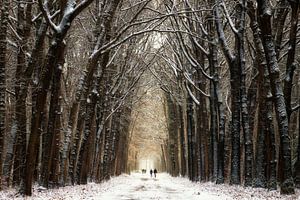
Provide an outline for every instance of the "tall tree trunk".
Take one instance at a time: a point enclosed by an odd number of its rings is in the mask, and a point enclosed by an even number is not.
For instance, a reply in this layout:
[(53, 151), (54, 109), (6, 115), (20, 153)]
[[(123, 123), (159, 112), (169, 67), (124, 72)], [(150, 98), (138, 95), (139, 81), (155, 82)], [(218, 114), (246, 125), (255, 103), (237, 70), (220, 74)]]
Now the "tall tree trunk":
[(240, 104), (240, 93), (239, 88), (240, 90), (239, 81), (240, 83), (238, 66), (236, 66), (231, 69), (231, 107), (232, 111), (231, 130), (232, 145), (231, 168), (231, 179), (230, 179), (232, 184), (240, 184), (240, 131), (241, 127), (240, 120), (240, 113), (241, 109)]
[(292, 9), (291, 17), (290, 22), (291, 22), (291, 26), (289, 35), (288, 54), (286, 66), (286, 73), (284, 81), (284, 90), (283, 88), (284, 95), (287, 114), (288, 120), (289, 123), (292, 112), (292, 101), (291, 103), (292, 96), (293, 80), (294, 76), (294, 72), (296, 68), (295, 57), (296, 52), (297, 36), (298, 31), (297, 30), (298, 26), (299, 6), (299, 0), (295, 0), (297, 1), (289, 1)]
[(268, 184), (268, 188), (276, 190), (277, 186), (276, 179), (276, 168), (277, 164), (276, 157), (276, 148), (275, 133), (273, 127), (273, 103), (269, 97), (271, 92), (270, 85), (269, 75), (267, 66), (267, 62), (265, 58), (263, 46), (262, 41), (260, 37), (260, 30), (258, 26), (256, 11), (252, 2), (249, 2), (248, 7), (248, 13), (251, 21), (250, 26), (252, 30), (254, 39), (254, 44), (256, 51), (256, 62), (259, 73), (257, 81), (259, 102), (258, 117), (258, 126), (257, 131), (258, 137), (263, 137), (263, 141), (266, 137), (266, 145), (261, 142), (262, 139), (258, 139), (256, 147), (257, 151), (256, 155), (257, 159), (260, 158), (260, 160), (255, 160), (256, 163), (259, 162), (259, 165), (255, 164), (254, 166), (256, 173), (255, 172), (254, 186), (259, 187), (265, 187), (265, 179), (267, 178)]
[[(212, 154), (210, 159), (212, 160), (211, 173), (212, 176), (211, 179), (213, 182), (216, 181), (218, 173), (218, 157), (219, 159), (218, 152), (219, 154), (218, 147), (218, 135), (219, 131), (218, 129), (219, 119), (218, 114), (219, 116), (218, 109), (218, 100), (216, 88), (217, 74), (216, 69), (217, 61), (216, 63), (216, 58), (213, 57), (217, 55), (213, 46), (212, 48), (210, 44), (210, 56), (209, 60), (210, 70), (210, 75), (215, 78), (213, 79), (215, 80), (210, 81), (210, 112), (211, 118), (210, 122), (211, 146), (211, 150)], [(213, 27), (210, 28), (213, 29)]]
[[(212, 180), (220, 184), (224, 182), (224, 140), (225, 128), (224, 115), (222, 107), (222, 101), (220, 95), (219, 78), (218, 61), (218, 53), (215, 44), (218, 41), (215, 39), (216, 35), (216, 29), (215, 24), (213, 18), (213, 10), (209, 16), (208, 29), (208, 36), (210, 43), (208, 44), (209, 48), (208, 60), (209, 64), (210, 72), (211, 77), (214, 77), (210, 81), (210, 100), (211, 120), (210, 125), (211, 123), (211, 147), (213, 154), (211, 158), (209, 158), (213, 160), (213, 167)], [(210, 2), (211, 6), (213, 5), (213, 2)]]
[[(250, 133), (249, 131), (248, 114), (246, 103), (247, 103), (247, 96), (245, 93), (245, 64), (244, 41), (245, 17), (245, 13), (246, 1), (242, 0), (236, 7), (237, 17), (237, 24), (235, 28), (235, 54), (232, 53), (230, 49), (226, 40), (220, 14), (220, 6), (223, 1), (217, 0), (214, 12), (216, 27), (221, 47), (226, 58), (230, 69), (231, 99), (231, 110), (232, 108), (231, 125), (232, 148), (231, 157), (231, 184), (240, 184), (241, 180), (240, 157), (241, 157), (240, 150), (240, 143), (241, 127), (242, 127), (245, 135), (247, 140), (246, 149), (247, 154), (245, 155), (246, 157), (247, 173), (252, 173), (248, 170), (252, 168), (249, 164), (249, 159), (252, 163), (251, 156), (251, 149), (252, 143)], [(242, 121), (242, 126), (241, 126), (241, 119)]]
[(264, 82), (264, 72), (265, 68), (263, 63), (262, 65), (260, 65), (259, 73), (258, 94), (258, 115), (257, 136), (256, 147), (255, 170), (255, 176), (253, 185), (256, 187), (261, 187), (266, 188), (266, 155), (266, 142), (267, 122), (266, 124), (267, 118), (266, 118), (268, 110), (267, 109), (266, 105), (267, 97), (267, 93)]
[(68, 125), (68, 131), (66, 135), (64, 146), (63, 158), (65, 158), (65, 160), (63, 164), (64, 178), (64, 182), (68, 182), (72, 180), (71, 179), (73, 173), (70, 173), (70, 171), (73, 172), (71, 165), (72, 153), (76, 153), (72, 151), (74, 146), (74, 141), (75, 133), (77, 125), (78, 120), (79, 104), (78, 102), (75, 103), (73, 103), (70, 111)]
[[(257, 127), (256, 148), (256, 154), (254, 165), (254, 172), (253, 183), (254, 187), (261, 187), (266, 188), (266, 175), (265, 171), (266, 157), (266, 147), (265, 143), (266, 127), (267, 106), (266, 108), (267, 94), (267, 88), (264, 87), (266, 81), (264, 77), (266, 68), (266, 64), (263, 47), (260, 38), (260, 31), (258, 26), (256, 14), (254, 6), (252, 2), (249, 2), (248, 7), (248, 14), (250, 18), (250, 26), (252, 30), (254, 39), (254, 44), (256, 51), (254, 64), (257, 65), (258, 71), (259, 72), (258, 77), (256, 81), (256, 84), (258, 88), (257, 94), (258, 100), (258, 120), (257, 118), (258, 123)], [(254, 126), (254, 119), (252, 122)]]
[[(210, 113), (211, 117), (210, 124), (210, 150), (211, 154), (210, 158), (211, 162), (211, 181), (215, 182), (217, 177), (218, 169), (218, 122), (218, 103), (215, 88), (214, 81), (211, 81), (210, 86)], [(210, 71), (212, 76), (216, 75), (215, 74), (215, 69), (211, 65)]]
[(274, 100), (276, 115), (278, 123), (279, 130), (280, 136), (280, 145), (282, 149), (283, 163), (283, 176), (281, 182), (281, 194), (295, 194), (294, 183), (292, 175), (291, 156), (291, 147), (290, 140), (288, 123), (288, 119), (285, 102), (280, 79), (280, 72), (276, 56), (275, 48), (272, 37), (271, 16), (271, 8), (268, 1), (264, 0), (260, 0), (262, 1), (257, 1), (258, 5), (258, 9), (260, 26), (262, 33), (262, 39), (269, 71), (270, 75), (270, 80), (272, 93)]
[[(36, 105), (33, 107), (31, 132), (29, 140), (27, 153), (26, 160), (26, 189), (25, 194), (30, 196), (31, 193), (33, 174), (36, 167), (37, 147), (39, 139), (41, 132), (41, 128), (42, 122), (45, 116), (44, 113), (45, 108), (47, 99), (47, 95), (50, 84), (52, 79), (48, 77), (52, 77), (54, 68), (57, 64), (57, 57), (59, 57), (58, 53), (59, 51), (61, 42), (57, 41), (52, 43), (54, 45), (51, 45), (47, 56), (46, 66), (42, 72), (41, 79), (41, 84), (35, 94), (35, 99)], [(50, 159), (49, 157), (45, 159)]]
[(285, 23), (288, 13), (289, 13), (288, 2), (287, 0), (282, 0), (278, 1), (275, 11), (275, 16), (272, 24), (274, 28), (273, 27), (274, 42), (277, 59), (279, 58), (280, 54), (281, 48), (284, 32)]
[[(218, 94), (218, 104), (219, 122), (219, 133), (218, 152), (218, 171), (216, 184), (220, 184), (224, 183), (225, 177), (225, 170), (224, 172), (225, 164), (225, 141), (225, 117), (223, 105), (222, 101), (220, 96)], [(219, 93), (218, 89), (217, 90), (217, 93)], [(219, 86), (216, 86), (217, 88)]]
[[(87, 70), (82, 78), (82, 82), (76, 94), (76, 99), (74, 104), (78, 104), (79, 108), (78, 115), (78, 122), (74, 123), (70, 121), (69, 126), (74, 128), (70, 129), (76, 131), (76, 133), (70, 133), (76, 136), (73, 138), (73, 145), (71, 149), (71, 153), (69, 169), (71, 180), (73, 184), (77, 179), (76, 174), (78, 161), (79, 157), (79, 153), (82, 147), (80, 141), (83, 136), (82, 135), (83, 131), (85, 127), (86, 109), (87, 104), (86, 102), (89, 94), (91, 93), (92, 85), (94, 81), (94, 75), (96, 72), (98, 66), (103, 67), (107, 67), (102, 65), (98, 65), (99, 60), (101, 60), (103, 55), (98, 53), (99, 54), (94, 54), (94, 51), (88, 61), (86, 68)], [(123, 0), (113, 0), (115, 1), (107, 2), (102, 5), (102, 12), (96, 14), (98, 15), (94, 31), (94, 35), (95, 39), (93, 49), (96, 50), (102, 46), (106, 42), (110, 40), (111, 35), (110, 35), (113, 18), (119, 4)], [(107, 56), (99, 63), (109, 59), (109, 53), (106, 53)], [(77, 132), (74, 127), (77, 126)]]
[(79, 178), (78, 183), (81, 184), (87, 184), (88, 178), (90, 174), (90, 170), (92, 163), (96, 137), (95, 138), (96, 133), (95, 126), (96, 111), (97, 93), (93, 93), (88, 97), (88, 101), (86, 111), (87, 115), (86, 116), (86, 121), (85, 126), (84, 135), (82, 139), (82, 146), (80, 151), (79, 154), (80, 165), (78, 167)]
[[(276, 147), (275, 132), (273, 124), (273, 103), (270, 98), (267, 97), (266, 107), (267, 109), (267, 120), (266, 118), (267, 137), (269, 142), (267, 146), (268, 162), (268, 177), (267, 175), (268, 181), (268, 189), (271, 190), (277, 190), (277, 162)], [(267, 69), (265, 69), (265, 88), (266, 88), (268, 92), (268, 96), (269, 96), (271, 92), (270, 85), (269, 72), (268, 74)]]
[(188, 156), (189, 176), (190, 180), (194, 180), (195, 177), (193, 176), (194, 174), (194, 157), (195, 159), (194, 152), (195, 152), (194, 145), (193, 137), (194, 131), (194, 110), (193, 101), (191, 97), (188, 97), (187, 106), (187, 124), (188, 142)]
[(300, 109), (298, 109), (298, 140), (297, 155), (297, 159), (294, 167), (294, 171), (295, 183), (297, 188), (300, 188)]
[(167, 96), (167, 100), (168, 120), (168, 136), (169, 134), (168, 141), (168, 153), (170, 157), (170, 167), (169, 165), (170, 174), (173, 176), (177, 176), (178, 174), (178, 161), (177, 150), (178, 152), (177, 145), (177, 140), (178, 142), (177, 133), (178, 129), (177, 124), (177, 119), (176, 121), (177, 116), (176, 109), (176, 105), (172, 100), (171, 96), (168, 93)]
[(26, 144), (27, 130), (26, 131), (27, 123), (27, 109), (26, 101), (28, 89), (29, 78), (24, 73), (27, 65), (26, 60), (26, 54), (28, 50), (28, 40), (30, 35), (31, 25), (31, 11), (32, 7), (31, 2), (28, 2), (25, 10), (25, 3), (18, 1), (18, 21), (17, 32), (21, 39), (18, 53), (17, 57), (16, 80), (16, 85), (15, 89), (16, 97), (16, 106), (15, 110), (16, 120), (16, 137), (14, 147), (14, 183), (17, 184), (21, 183), (20, 187), (21, 193), (24, 193), (25, 173)]
[(186, 175), (187, 168), (186, 165), (186, 151), (185, 138), (185, 134), (184, 127), (185, 129), (184, 123), (183, 110), (182, 105), (179, 105), (179, 112), (180, 128), (180, 134), (181, 156), (181, 175), (184, 176)]
[(109, 167), (109, 157), (110, 159), (109, 151), (111, 143), (112, 131), (111, 129), (112, 125), (112, 117), (111, 115), (107, 122), (105, 133), (105, 137), (103, 153), (103, 166), (101, 176), (102, 177), (101, 180), (108, 180), (110, 178)]
[[(211, 43), (209, 45), (209, 62), (211, 74), (213, 78), (211, 81), (211, 91), (210, 95), (214, 102), (214, 108), (216, 124), (215, 123), (216, 129), (216, 135), (214, 138), (215, 142), (213, 144), (215, 153), (214, 156), (215, 161), (214, 165), (214, 172), (217, 184), (221, 184), (224, 183), (224, 154), (225, 124), (225, 117), (222, 100), (220, 93), (219, 77), (220, 69), (218, 69), (218, 55), (217, 50), (215, 44), (215, 34), (214, 27), (211, 27), (210, 39)], [(213, 25), (213, 21), (211, 21), (211, 25)], [(213, 123), (215, 122), (210, 122)]]
[(3, 182), (2, 178), (4, 159), (4, 151), (5, 131), (5, 121), (6, 105), (5, 101), (6, 87), (6, 77), (5, 72), (7, 64), (6, 62), (7, 46), (7, 31), (8, 23), (9, 11), (10, 1), (8, 0), (3, 0), (3, 3), (1, 11), (1, 15), (0, 28), (1, 28), (0, 35), (0, 190), (2, 187), (2, 182)]
[(240, 0), (239, 7), (240, 11), (238, 13), (239, 22), (238, 23), (238, 40), (237, 38), (238, 44), (238, 57), (240, 69), (240, 89), (241, 113), (242, 127), (244, 136), (245, 154), (244, 156), (245, 160), (244, 164), (245, 174), (245, 185), (250, 185), (252, 182), (252, 176), (253, 154), (253, 146), (252, 137), (253, 139), (252, 133), (250, 130), (249, 118), (248, 105), (248, 98), (246, 86), (246, 65), (245, 44), (244, 37), (245, 39), (246, 18), (247, 0)]
[(61, 92), (62, 76), (63, 76), (62, 72), (64, 65), (65, 60), (64, 59), (66, 46), (63, 42), (58, 53), (57, 58), (58, 60), (57, 65), (54, 70), (52, 84), (51, 98), (50, 102), (49, 119), (47, 133), (45, 133), (49, 136), (45, 138), (49, 140), (43, 141), (47, 144), (48, 151), (44, 152), (46, 153), (45, 158), (49, 158), (48, 166), (43, 169), (47, 169), (47, 171), (44, 171), (44, 184), (48, 187), (50, 182), (51, 187), (58, 185), (59, 181), (59, 172), (60, 174), (59, 166), (61, 149), (62, 129), (62, 115), (63, 111), (62, 104), (62, 96)]

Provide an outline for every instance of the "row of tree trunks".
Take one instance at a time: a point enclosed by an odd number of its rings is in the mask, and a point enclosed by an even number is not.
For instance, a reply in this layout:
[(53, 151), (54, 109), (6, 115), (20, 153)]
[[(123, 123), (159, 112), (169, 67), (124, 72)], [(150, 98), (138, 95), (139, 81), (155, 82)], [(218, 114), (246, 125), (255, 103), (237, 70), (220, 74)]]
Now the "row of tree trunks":
[(61, 123), (60, 118), (62, 110), (60, 104), (56, 104), (61, 100), (60, 91), (63, 63), (64, 65), (65, 47), (65, 43), (64, 39), (68, 32), (73, 21), (78, 14), (92, 2), (92, 0), (88, 0), (75, 7), (69, 3), (60, 2), (59, 7), (65, 11), (61, 13), (58, 26), (55, 25), (50, 17), (49, 18), (48, 12), (43, 5), (43, 1), (39, 1), (39, 4), (42, 11), (47, 22), (54, 32), (52, 36), (44, 67), (40, 73), (40, 81), (38, 88), (33, 96), (33, 102), (36, 104), (33, 106), (32, 119), (32, 130), (30, 136), (26, 161), (26, 174), (25, 195), (31, 195), (31, 191), (35, 166), (38, 153), (37, 149), (42, 128), (43, 120), (46, 115), (45, 111), (48, 92), (52, 81), (56, 81), (52, 89), (54, 93), (51, 95), (50, 106), (50, 113), (47, 131), (45, 139), (48, 144), (51, 144), (49, 148), (45, 152), (44, 160), (49, 162), (44, 164), (43, 176), (42, 180), (47, 187), (48, 185), (48, 180), (52, 179), (53, 183), (58, 183), (58, 168), (60, 148), (60, 139)]
[[(180, 134), (179, 163), (181, 174), (183, 164), (188, 160), (188, 167), (187, 174), (191, 180), (211, 180), (223, 183), (230, 171), (230, 183), (239, 185), (243, 182), (245, 186), (266, 187), (273, 190), (277, 188), (276, 179), (279, 178), (281, 183), (281, 193), (290, 194), (294, 193), (291, 162), (293, 149), (290, 140), (289, 129), (291, 114), (297, 110), (299, 106), (291, 107), (296, 103), (291, 100), (295, 95), (293, 91), (294, 76), (296, 67), (296, 40), (299, 12), (299, 1), (278, 1), (273, 16), (271, 11), (272, 7), (270, 1), (257, 1), (257, 5), (252, 1), (241, 0), (236, 2), (234, 9), (229, 6), (226, 1), (218, 0), (204, 3), (185, 1), (182, 7), (191, 12), (186, 14), (186, 21), (173, 17), (172, 25), (178, 29), (182, 27), (189, 31), (188, 39), (184, 38), (180, 33), (176, 33), (177, 42), (173, 43), (175, 49), (184, 53), (175, 53), (178, 74), (183, 72), (186, 80), (182, 80), (182, 76), (175, 73), (177, 80), (186, 85), (186, 91), (176, 93), (187, 101), (178, 103), (186, 107), (185, 111), (179, 109), (179, 114), (173, 116), (169, 106), (170, 117), (180, 116), (182, 112), (186, 112), (187, 117), (180, 120), (186, 123), (187, 141)], [(223, 54), (219, 57), (226, 59), (230, 74), (230, 94), (231, 106), (227, 105), (229, 113), (225, 113), (222, 102), (222, 92), (219, 85), (219, 73), (226, 71), (218, 69), (218, 53), (216, 49), (216, 34)], [(286, 71), (283, 88), (279, 71), (278, 62), (286, 58)], [(204, 11), (200, 14), (192, 13), (196, 7), (212, 8), (213, 19), (208, 13), (212, 11)], [(229, 126), (231, 137), (226, 136), (225, 121), (226, 114), (232, 117)], [(245, 14), (249, 13), (250, 27), (253, 33), (253, 37), (250, 41), (246, 33), (248, 19)], [(274, 110), (276, 114), (280, 139), (276, 137), (277, 131), (275, 127)], [(285, 19), (290, 19), (290, 29), (285, 32)], [(207, 128), (211, 133), (207, 134), (202, 128), (209, 117)], [(185, 144), (188, 148), (188, 158), (182, 156)], [(225, 164), (226, 154), (231, 155), (230, 164)], [(280, 57), (280, 51), (288, 45), (287, 52)], [(228, 41), (229, 36), (234, 36), (234, 43)], [(205, 110), (208, 106), (210, 108), (205, 120)], [(252, 68), (250, 76), (247, 74), (250, 64)], [(282, 46), (283, 40), (288, 37), (287, 43)], [(206, 97), (209, 97), (210, 101), (206, 106)], [(228, 147), (232, 147), (230, 151), (223, 153)], [(224, 142), (230, 138), (230, 143)], [(247, 44), (250, 49), (245, 49)], [(249, 59), (249, 54), (254, 59)], [(209, 91), (209, 96), (204, 92)], [(227, 23), (224, 27), (224, 19)], [(182, 126), (177, 128), (179, 132)], [(170, 137), (167, 143), (171, 143)], [(206, 85), (209, 80), (210, 86)], [(205, 22), (200, 20), (205, 18)], [(189, 48), (185, 47), (185, 42)], [(227, 30), (231, 30), (231, 34)]]
[(251, 21), (251, 28), (255, 39), (256, 59), (255, 64), (259, 67), (257, 67), (259, 72), (257, 81), (258, 93), (258, 117), (256, 149), (255, 167), (255, 171), (253, 183), (253, 186), (258, 187), (267, 187), (270, 189), (276, 189), (276, 162), (275, 133), (273, 127), (273, 119), (272, 115), (273, 111), (273, 107), (272, 102), (270, 98), (270, 86), (269, 75), (265, 58), (264, 51), (257, 20), (255, 10), (252, 3), (249, 3), (248, 9), (249, 7), (248, 13), (250, 17)]
[(232, 53), (227, 44), (222, 23), (221, 25), (220, 11), (221, 3), (224, 7), (224, 3), (219, 1), (215, 1), (217, 5), (214, 10), (215, 19), (217, 32), (222, 49), (228, 63), (230, 71), (231, 108), (232, 112), (231, 126), (232, 148), (231, 157), (232, 155), (231, 164), (231, 175), (230, 182), (233, 184), (241, 184), (241, 158), (240, 139), (241, 133), (240, 131), (242, 127), (245, 136), (246, 142), (245, 146), (246, 150), (245, 159), (245, 171), (247, 175), (247, 182), (251, 181), (252, 177), (251, 173), (252, 159), (252, 136), (250, 136), (249, 125), (249, 120), (247, 106), (247, 97), (245, 85), (245, 59), (244, 40), (245, 18), (246, 1), (242, 1), (236, 5), (236, 14), (238, 17), (235, 27), (231, 27), (235, 30), (235, 54)]
[[(74, 109), (78, 111), (72, 114), (69, 126), (71, 130), (72, 139), (71, 144), (73, 144), (70, 149), (71, 153), (70, 163), (69, 168), (71, 179), (73, 184), (76, 182), (80, 182), (77, 171), (81, 166), (78, 166), (78, 162), (80, 154), (79, 152), (84, 152), (87, 144), (86, 141), (90, 137), (88, 136), (95, 131), (91, 130), (94, 126), (91, 126), (93, 118), (92, 116), (95, 111), (96, 107), (97, 100), (93, 101), (90, 99), (96, 98), (96, 93), (92, 91), (97, 91), (97, 88), (93, 90), (92, 84), (98, 81), (102, 80), (95, 80), (95, 75), (98, 70), (100, 74), (99, 77), (103, 76), (100, 72), (104, 70), (110, 58), (109, 53), (105, 53), (105, 55), (95, 54), (93, 52), (87, 64), (86, 68), (87, 70), (82, 78), (82, 82), (76, 94), (76, 99), (73, 105)], [(110, 34), (115, 12), (120, 1), (121, 0), (115, 0), (103, 5), (102, 10), (98, 11), (96, 24), (94, 31), (94, 46), (91, 48), (95, 50), (103, 45), (110, 40), (111, 36)], [(73, 122), (76, 118), (78, 122)], [(85, 128), (89, 130), (84, 132)], [(85, 182), (88, 180), (84, 179), (83, 182)], [(85, 176), (87, 179), (87, 173)], [(97, 69), (100, 67), (102, 69)], [(90, 103), (86, 102), (90, 101)]]
[[(17, 140), (14, 146), (14, 152), (21, 152), (20, 154), (14, 153), (14, 163), (13, 161), (12, 166), (17, 175), (19, 171), (25, 170), (25, 162), (23, 165), (24, 169), (22, 169), (22, 166), (18, 166), (21, 160), (25, 161), (26, 154), (25, 156), (26, 151), (21, 151), (26, 149), (26, 140), (27, 136), (26, 132), (27, 117), (26, 112), (27, 114), (26, 107), (27, 107), (26, 100), (29, 90), (28, 88), (31, 81), (32, 74), (38, 69), (36, 69), (37, 63), (42, 63), (44, 50), (43, 50), (45, 35), (46, 35), (47, 25), (43, 22), (41, 22), (37, 31), (33, 49), (32, 48), (31, 56), (25, 68), (20, 69), (20, 73), (18, 79), (20, 85), (19, 90), (19, 94), (15, 97), (18, 102), (16, 106), (16, 118), (17, 131), (16, 136), (21, 139)], [(24, 182), (25, 177), (20, 175), (14, 176), (14, 185), (20, 182)], [(24, 184), (22, 184), (20, 188), (22, 193), (24, 192)], [(27, 6), (27, 11), (30, 10)], [(31, 19), (29, 16), (27, 19)], [(22, 148), (19, 151), (18, 148)], [(18, 54), (22, 54), (21, 52)], [(23, 57), (24, 55), (20, 56)], [(26, 43), (23, 44), (26, 45)]]
[[(188, 161), (187, 174), (192, 181), (206, 181), (210, 180), (215, 181), (218, 179), (218, 183), (224, 183), (224, 174), (225, 122), (225, 116), (222, 104), (222, 98), (220, 94), (218, 67), (218, 59), (216, 46), (214, 21), (212, 15), (214, 13), (209, 13), (206, 24), (207, 28), (207, 32), (201, 28), (201, 24), (195, 23), (191, 20), (194, 15), (187, 13), (188, 22), (186, 26), (193, 32), (201, 33), (201, 37), (208, 39), (210, 41), (207, 52), (200, 47), (205, 45), (203, 41), (190, 36), (192, 47), (192, 53), (187, 56), (189, 52), (185, 52), (185, 56), (192, 58), (194, 57), (199, 66), (194, 68), (188, 68), (189, 72), (195, 81), (197, 90), (192, 90), (192, 92), (196, 92), (196, 96), (199, 103), (195, 104), (194, 99), (189, 92), (185, 97), (187, 102), (186, 105), (186, 119), (181, 117), (183, 111), (179, 108), (179, 115), (182, 124), (186, 124), (186, 126), (180, 126), (186, 131), (182, 131), (180, 138), (180, 161), (179, 165), (182, 166), (181, 173), (186, 161)], [(206, 79), (208, 75), (204, 73), (203, 66), (205, 66), (206, 59), (208, 60), (211, 79), (209, 78), (210, 83), (209, 86), (209, 98), (210, 102), (208, 105), (207, 96), (202, 93), (197, 91), (206, 91), (207, 87)], [(188, 157), (183, 156), (184, 146), (188, 146)], [(185, 6), (187, 10), (192, 10), (191, 4), (186, 2)], [(184, 132), (187, 132), (187, 141), (183, 140)], [(183, 83), (189, 88), (193, 87), (194, 85), (187, 83)], [(184, 51), (188, 51), (183, 46), (179, 46)], [(183, 36), (179, 34), (178, 39), (182, 40)], [(180, 20), (175, 20), (175, 24), (178, 24)], [(169, 112), (172, 112), (171, 108), (173, 107), (169, 107)], [(178, 52), (178, 57), (182, 56)], [(202, 17), (200, 13), (198, 17)], [(183, 65), (183, 63), (179, 63), (179, 65)], [(171, 139), (168, 140), (169, 144)], [(196, 68), (196, 74), (194, 71)]]
[(291, 150), (291, 146), (289, 132), (288, 115), (283, 92), (282, 87), (280, 83), (280, 77), (277, 58), (276, 55), (276, 51), (272, 36), (272, 29), (271, 22), (272, 18), (270, 5), (268, 1), (257, 1), (258, 9), (259, 23), (261, 30), (262, 34), (261, 36), (267, 62), (268, 69), (270, 76), (270, 81), (271, 89), (274, 101), (275, 110), (277, 119), (280, 137), (280, 141), (282, 160), (282, 169), (281, 188), (281, 193), (286, 194), (292, 194), (295, 192), (294, 187), (294, 183), (292, 175)]
[[(277, 189), (276, 179), (280, 180), (282, 193), (291, 195), (294, 191), (293, 177), (299, 184), (300, 142), (298, 142), (298, 152), (295, 156), (295, 137), (292, 132), (299, 123), (293, 115), (299, 108), (294, 100), (297, 94), (294, 77), (297, 67), (297, 32), (299, 12), (299, 1), (280, 0), (271, 5), (270, 1), (235, 1), (233, 9), (229, 1), (220, 0), (200, 1), (185, 1), (177, 6), (176, 1), (163, 2), (161, 6), (167, 10), (155, 12), (155, 16), (150, 16), (153, 4), (148, 0), (132, 5), (130, 1), (115, 0), (111, 1), (89, 0), (37, 1), (15, 1), (15, 7), (9, 5), (10, 1), (1, 0), (0, 28), (0, 135), (0, 170), (1, 182), (5, 179), (20, 187), (20, 192), (31, 196), (32, 185), (37, 181), (48, 188), (71, 184), (85, 184), (89, 181), (101, 182), (116, 174), (138, 168), (138, 151), (129, 152), (131, 117), (131, 107), (135, 99), (135, 82), (139, 81), (137, 74), (141, 73), (149, 55), (151, 28), (159, 18), (163, 23), (154, 28), (156, 33), (161, 34), (163, 44), (155, 56), (164, 58), (173, 67), (165, 70), (164, 65), (159, 66), (162, 78), (159, 85), (166, 90), (168, 127), (168, 139), (161, 146), (162, 166), (173, 176), (184, 175), (195, 181), (210, 181), (221, 183), (229, 181), (233, 184)], [(280, 77), (279, 65), (285, 67), (285, 78)], [(222, 95), (229, 91), (230, 106)], [(5, 149), (4, 141), (8, 141), (14, 147)], [(87, 12), (81, 11), (93, 2), (93, 7)], [(138, 19), (146, 5), (149, 9)], [(247, 32), (249, 21), (253, 36)], [(79, 72), (73, 77), (69, 73), (73, 70)], [(297, 161), (293, 169), (292, 161), (296, 156)], [(147, 47), (141, 49), (144, 39)], [(13, 137), (12, 143), (4, 137)], [(7, 61), (8, 55), (16, 59)], [(10, 105), (13, 111), (4, 109)], [(82, 41), (89, 42), (86, 48)], [(71, 38), (79, 36), (76, 42)], [(225, 118), (232, 118), (227, 124)], [(134, 161), (128, 159), (130, 153)], [(89, 52), (81, 53), (82, 48)], [(75, 57), (80, 57), (78, 64)], [(171, 51), (166, 50), (169, 44)], [(247, 11), (250, 18), (245, 17)], [(141, 43), (136, 38), (142, 38)], [(5, 168), (3, 176), (3, 163)]]

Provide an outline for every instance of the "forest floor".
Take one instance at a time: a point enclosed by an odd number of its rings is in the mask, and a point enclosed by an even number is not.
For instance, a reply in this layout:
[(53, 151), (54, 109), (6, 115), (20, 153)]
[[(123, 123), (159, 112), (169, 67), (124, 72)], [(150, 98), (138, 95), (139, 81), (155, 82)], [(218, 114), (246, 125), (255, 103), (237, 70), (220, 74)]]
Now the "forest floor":
[[(46, 189), (36, 186), (34, 189), (33, 196), (25, 199), (28, 200), (79, 200), (83, 199), (90, 200), (167, 200), (171, 199), (176, 200), (232, 200), (247, 200), (249, 199), (256, 200), (286, 199), (291, 200), (298, 199), (300, 200), (300, 192), (298, 189), (295, 195), (289, 196), (280, 195), (279, 191), (269, 191), (262, 189), (245, 188), (238, 186), (230, 186), (226, 184), (218, 185), (211, 183), (193, 183), (185, 178), (175, 178), (163, 173), (158, 174), (157, 178), (152, 178), (147, 174), (134, 173), (130, 175), (122, 175), (100, 184), (90, 183), (86, 185), (70, 186), (57, 189), (46, 190)], [(23, 199), (22, 197), (18, 197), (16, 190), (13, 189), (0, 192), (0, 199)]]

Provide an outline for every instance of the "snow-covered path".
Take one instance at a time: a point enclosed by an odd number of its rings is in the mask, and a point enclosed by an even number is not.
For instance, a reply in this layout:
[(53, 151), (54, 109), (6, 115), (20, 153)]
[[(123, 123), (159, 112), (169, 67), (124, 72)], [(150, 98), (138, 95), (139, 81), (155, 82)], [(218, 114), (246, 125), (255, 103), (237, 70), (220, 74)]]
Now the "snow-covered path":
[[(195, 200), (201, 199), (220, 200), (220, 195), (214, 195), (203, 192), (197, 191), (194, 185), (189, 182), (188, 180), (184, 179), (173, 178), (166, 174), (158, 174), (157, 178), (152, 178), (145, 174), (133, 174), (130, 176), (128, 176), (126, 180), (121, 184), (114, 185), (103, 193), (98, 195), (98, 199), (133, 200), (154, 200), (170, 199), (179, 200), (184, 199)], [(226, 198), (224, 195), (222, 199)]]
[[(268, 191), (264, 189), (245, 188), (241, 186), (231, 186), (227, 184), (219, 185), (212, 183), (194, 183), (185, 178), (174, 178), (167, 174), (158, 174), (158, 178), (150, 178), (149, 174), (145, 174), (133, 173), (135, 174), (128, 175), (124, 174), (118, 177), (114, 177), (100, 184), (90, 183), (86, 185), (68, 186), (55, 189), (46, 190), (37, 186), (34, 187), (33, 196), (25, 198), (27, 200), (274, 200), (294, 200), (299, 199), (300, 190), (296, 190), (296, 194), (288, 196), (280, 195), (279, 191)], [(23, 200), (24, 198), (17, 195), (17, 193), (15, 189), (0, 191), (0, 200), (14, 199), (17, 200)]]

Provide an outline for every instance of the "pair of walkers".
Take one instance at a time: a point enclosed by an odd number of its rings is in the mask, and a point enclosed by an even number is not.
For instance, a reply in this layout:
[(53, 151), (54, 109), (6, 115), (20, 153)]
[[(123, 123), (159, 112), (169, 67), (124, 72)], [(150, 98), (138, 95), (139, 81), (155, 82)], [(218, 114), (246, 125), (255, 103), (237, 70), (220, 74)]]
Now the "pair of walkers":
[(151, 178), (153, 173), (155, 178), (156, 178), (157, 170), (157, 169), (152, 170), (151, 168), (150, 170), (150, 174)]

